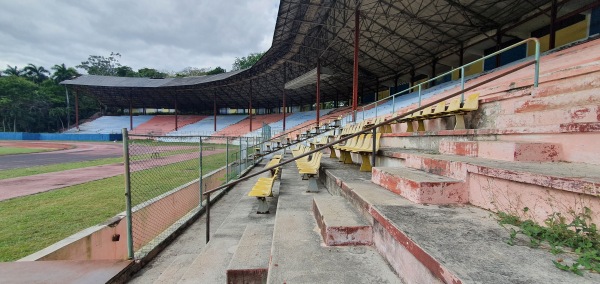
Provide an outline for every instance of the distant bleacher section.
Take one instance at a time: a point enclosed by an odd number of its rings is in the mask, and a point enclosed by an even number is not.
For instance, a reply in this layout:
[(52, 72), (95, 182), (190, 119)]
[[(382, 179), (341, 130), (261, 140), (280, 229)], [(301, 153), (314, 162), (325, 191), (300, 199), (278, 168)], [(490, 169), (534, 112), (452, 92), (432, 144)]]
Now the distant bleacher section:
[[(249, 117), (248, 117), (213, 134), (213, 136), (245, 136), (250, 132), (250, 121)], [(270, 114), (266, 115), (253, 115), (252, 120), (252, 125), (253, 131), (262, 127), (263, 123), (270, 124), (279, 121), (283, 119), (283, 114)]]
[[(114, 134), (121, 133), (123, 128), (129, 129), (130, 125), (130, 116), (103, 116), (94, 120), (80, 125), (79, 130), (75, 128), (70, 129), (64, 133), (92, 134)], [(148, 115), (142, 115), (138, 116), (133, 116), (133, 127), (135, 128), (144, 123), (150, 120), (154, 116)]]
[[(286, 129), (291, 129), (307, 121), (312, 121), (316, 120), (316, 111), (307, 111), (303, 112), (298, 112), (289, 114), (286, 118)], [(283, 119), (279, 120), (268, 125), (271, 127), (272, 135), (275, 136), (279, 133), (283, 132)], [(260, 136), (262, 130), (259, 128), (250, 133), (246, 134), (246, 136), (251, 137), (256, 136)], [(321, 118), (335, 109), (326, 109), (320, 111)]]
[[(173, 131), (168, 133), (169, 136), (175, 136), (198, 135), (205, 135), (207, 136), (215, 134), (214, 127), (214, 116), (209, 116), (199, 121), (182, 127), (177, 131)], [(217, 115), (217, 132), (232, 125), (246, 118), (248, 115)]]
[[(175, 130), (175, 115), (160, 115), (153, 117), (149, 120), (141, 124), (133, 129), (132, 134), (145, 135), (164, 135)], [(183, 127), (190, 124), (195, 123), (207, 117), (208, 116), (196, 115), (178, 115), (178, 127)]]

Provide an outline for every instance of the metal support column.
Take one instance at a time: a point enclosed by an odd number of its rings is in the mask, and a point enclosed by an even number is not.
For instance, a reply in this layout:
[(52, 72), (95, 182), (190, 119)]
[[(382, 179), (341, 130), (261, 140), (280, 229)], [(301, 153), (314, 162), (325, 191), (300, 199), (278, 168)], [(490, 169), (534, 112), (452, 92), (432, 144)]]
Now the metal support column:
[(203, 172), (202, 168), (203, 162), (203, 148), (202, 137), (199, 137), (199, 190), (200, 194), (199, 199), (199, 206), (202, 207), (203, 197)]
[(354, 39), (354, 52), (353, 56), (354, 61), (353, 70), (353, 81), (352, 104), (352, 118), (353, 122), (356, 122), (356, 112), (358, 101), (358, 73), (359, 65), (358, 61), (359, 49), (359, 11), (357, 6), (355, 12), (355, 16)]
[[(434, 57), (432, 61), (432, 70), (430, 78), (431, 79), (435, 78), (436, 71), (437, 59)], [(430, 82), (430, 87), (436, 86), (435, 85), (435, 80)]]
[(175, 94), (175, 131), (179, 130), (178, 129), (178, 103), (177, 94)]
[(284, 79), (283, 98), (282, 102), (283, 108), (283, 132), (287, 131), (286, 130), (286, 112), (287, 114), (286, 105), (286, 97), (285, 84), (287, 81), (287, 74), (286, 67), (285, 63), (283, 67), (284, 75)]
[(321, 66), (320, 59), (317, 59), (317, 65), (316, 92), (316, 126), (319, 127), (320, 125), (320, 78)]
[[(496, 51), (498, 51), (502, 49), (501, 45), (502, 43), (502, 32), (500, 28), (498, 28), (496, 34)], [(501, 54), (499, 54), (495, 56), (496, 63), (496, 67), (499, 67), (501, 64)]]
[(249, 129), (251, 133), (252, 131), (252, 81), (250, 81), (250, 85), (249, 102)]
[(557, 0), (553, 0), (551, 5), (551, 13), (550, 17), (551, 17), (550, 23), (549, 40), (549, 48), (550, 50), (555, 48), (556, 40), (556, 30), (557, 10)]
[(213, 121), (214, 119), (214, 130), (216, 133), (217, 129), (217, 110), (216, 99), (216, 95), (217, 94), (213, 95), (213, 112), (214, 116)]
[(129, 130), (131, 131), (133, 128), (133, 124), (132, 107), (132, 97), (130, 93), (129, 98), (129, 119), (130, 125)]
[(75, 105), (76, 121), (76, 129), (79, 130), (79, 114), (78, 97), (78, 92), (75, 92)]

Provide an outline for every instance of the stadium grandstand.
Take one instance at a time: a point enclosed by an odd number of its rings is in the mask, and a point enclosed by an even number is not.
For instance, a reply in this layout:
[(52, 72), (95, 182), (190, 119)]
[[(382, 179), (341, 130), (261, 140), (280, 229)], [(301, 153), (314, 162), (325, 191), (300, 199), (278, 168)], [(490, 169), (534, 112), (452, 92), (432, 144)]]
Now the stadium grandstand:
[[(558, 256), (551, 253), (569, 248), (522, 236), (528, 229), (499, 222), (505, 216), (553, 228), (560, 226), (591, 235), (600, 220), (600, 174), (600, 2), (596, 0), (425, 0), (421, 1), (351, 0), (281, 0), (271, 47), (255, 65), (247, 69), (209, 76), (159, 79), (110, 77), (87, 75), (62, 82), (75, 96), (91, 96), (105, 106), (128, 109), (130, 117), (103, 117), (77, 127), (83, 132), (108, 132), (124, 126), (134, 133), (171, 135), (260, 136), (263, 123), (273, 132), (264, 139), (271, 147), (254, 154), (259, 164), (244, 176), (200, 190), (207, 200), (203, 216), (170, 246), (163, 245), (133, 262), (117, 279), (134, 283), (585, 283), (600, 283), (599, 243), (590, 240), (587, 252), (599, 258), (583, 259), (578, 250)], [(172, 109), (173, 114), (160, 116), (132, 115), (139, 108)], [(223, 189), (229, 191), (211, 206), (210, 199)], [(161, 257), (150, 260), (163, 249)]]

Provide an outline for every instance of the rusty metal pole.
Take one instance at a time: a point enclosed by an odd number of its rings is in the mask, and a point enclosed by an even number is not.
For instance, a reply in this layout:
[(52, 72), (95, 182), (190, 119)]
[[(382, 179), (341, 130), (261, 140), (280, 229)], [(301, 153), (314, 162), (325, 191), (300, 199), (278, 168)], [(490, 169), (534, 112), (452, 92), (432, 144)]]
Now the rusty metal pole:
[(132, 107), (132, 98), (130, 93), (129, 98), (129, 113), (130, 129), (129, 127), (130, 131), (133, 129), (133, 124)]
[(75, 104), (76, 120), (76, 129), (79, 130), (79, 114), (78, 97), (78, 92), (75, 92)]
[(179, 130), (178, 129), (178, 105), (177, 94), (175, 94), (175, 131)]
[(356, 112), (358, 100), (358, 72), (359, 66), (358, 62), (359, 48), (359, 11), (357, 6), (355, 13), (355, 19), (354, 42), (354, 55), (353, 78), (352, 109), (352, 118), (353, 122), (356, 122)]
[(207, 202), (206, 203), (206, 243), (208, 243), (210, 239), (210, 193), (208, 193), (206, 197)]
[(252, 131), (252, 81), (250, 81), (250, 85), (249, 102), (249, 129), (251, 133)]
[(321, 68), (320, 59), (317, 59), (317, 69), (316, 88), (316, 126), (319, 127), (320, 125), (320, 76)]
[(213, 104), (214, 124), (214, 130), (216, 133), (217, 129), (217, 111), (216, 98), (216, 94), (214, 94), (213, 97)]
[(557, 8), (557, 0), (553, 0), (551, 5), (551, 19), (550, 23), (549, 40), (549, 48), (550, 50), (555, 48), (556, 40), (556, 28)]
[(287, 75), (286, 68), (285, 63), (283, 68), (284, 70), (284, 79), (283, 98), (283, 103), (282, 101), (283, 109), (283, 132), (287, 131), (286, 130), (286, 112), (287, 114), (286, 105), (286, 97), (285, 84), (287, 80)]

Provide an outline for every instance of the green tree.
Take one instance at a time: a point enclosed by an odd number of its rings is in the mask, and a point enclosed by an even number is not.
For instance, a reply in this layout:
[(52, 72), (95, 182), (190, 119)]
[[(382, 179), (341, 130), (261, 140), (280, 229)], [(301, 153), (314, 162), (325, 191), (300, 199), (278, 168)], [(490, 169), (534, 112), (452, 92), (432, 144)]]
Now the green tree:
[(34, 82), (39, 84), (49, 78), (48, 76), (50, 72), (42, 66), (35, 66), (34, 64), (30, 63), (23, 69), (25, 76), (32, 80)]
[(36, 100), (38, 86), (34, 83), (22, 77), (14, 76), (9, 76), (0, 78), (0, 115), (2, 122), (3, 131), (11, 131), (15, 132), (19, 130), (27, 130), (27, 123), (30, 118), (27, 117), (28, 112), (35, 111), (40, 102)]
[(109, 57), (100, 56), (96, 55), (90, 55), (87, 61), (80, 62), (82, 63), (75, 68), (80, 68), (85, 70), (89, 75), (117, 76), (117, 68), (122, 66), (117, 59), (121, 57), (120, 53), (111, 52)]
[(7, 65), (7, 69), (5, 69), (3, 73), (8, 76), (21, 76), (23, 73), (23, 71), (18, 69), (18, 67), (16, 66), (13, 67), (9, 65)]
[(206, 71), (206, 75), (212, 75), (224, 73), (227, 71), (219, 66), (215, 68), (207, 72)]
[(156, 79), (168, 77), (166, 73), (159, 72), (158, 70), (150, 68), (141, 68), (143, 69), (139, 69), (138, 72), (139, 77), (150, 78)]
[(267, 51), (264, 52), (252, 53), (245, 57), (240, 57), (242, 58), (236, 57), (236, 58), (232, 66), (232, 71), (235, 71), (244, 69), (249, 68), (259, 61), (259, 60), (266, 52)]
[(127, 66), (121, 66), (117, 68), (116, 69), (116, 76), (123, 77), (138, 77), (138, 73), (134, 71), (131, 67)]
[(54, 70), (54, 72), (51, 77), (56, 83), (59, 83), (65, 80), (73, 79), (74, 78), (80, 75), (76, 70), (75, 68), (71, 67), (66, 67), (64, 63), (60, 65), (56, 64), (50, 69)]

